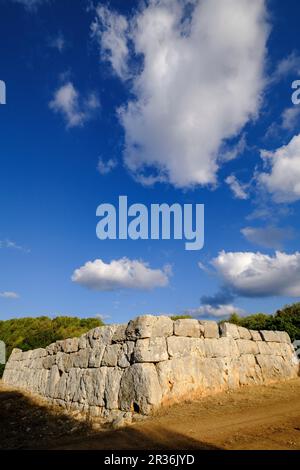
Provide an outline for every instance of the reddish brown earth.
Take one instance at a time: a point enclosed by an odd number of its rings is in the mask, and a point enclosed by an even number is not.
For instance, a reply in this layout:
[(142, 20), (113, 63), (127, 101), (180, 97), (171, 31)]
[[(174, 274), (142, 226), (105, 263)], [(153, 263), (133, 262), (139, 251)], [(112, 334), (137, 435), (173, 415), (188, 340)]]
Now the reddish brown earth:
[(57, 411), (49, 411), (45, 406), (25, 395), (0, 385), (0, 447), (13, 449), (105, 449), (110, 450), (133, 449), (161, 450), (174, 449), (295, 449), (300, 450), (300, 378), (285, 383), (264, 387), (247, 387), (237, 391), (221, 394), (191, 402), (186, 402), (163, 409), (154, 416), (126, 428), (115, 430), (93, 430), (89, 423), (83, 424), (63, 415)]

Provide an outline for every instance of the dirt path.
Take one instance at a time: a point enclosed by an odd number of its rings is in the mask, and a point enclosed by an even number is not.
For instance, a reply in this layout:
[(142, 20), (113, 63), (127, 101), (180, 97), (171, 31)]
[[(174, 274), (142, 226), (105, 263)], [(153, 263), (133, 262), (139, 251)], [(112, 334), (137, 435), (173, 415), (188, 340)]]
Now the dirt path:
[[(28, 399), (19, 394), (18, 398), (6, 394), (17, 394), (0, 388), (0, 411), (1, 427), (5, 432), (1, 431), (0, 442), (6, 442), (6, 447), (66, 449), (105, 449), (109, 450), (134, 449), (288, 449), (300, 449), (300, 378), (286, 383), (265, 387), (249, 387), (236, 391), (202, 399), (196, 402), (179, 404), (163, 410), (151, 418), (124, 429), (109, 431), (92, 432), (87, 425), (85, 428), (71, 420), (50, 414), (42, 407), (28, 403)], [(23, 439), (18, 434), (21, 430), (17, 423), (23, 423), (30, 431), (23, 432)], [(6, 406), (14, 399), (14, 404), (9, 413), (5, 414)], [(39, 432), (38, 442), (35, 434), (35, 429)], [(29, 406), (31, 411), (26, 410)], [(12, 430), (16, 433), (11, 435)]]

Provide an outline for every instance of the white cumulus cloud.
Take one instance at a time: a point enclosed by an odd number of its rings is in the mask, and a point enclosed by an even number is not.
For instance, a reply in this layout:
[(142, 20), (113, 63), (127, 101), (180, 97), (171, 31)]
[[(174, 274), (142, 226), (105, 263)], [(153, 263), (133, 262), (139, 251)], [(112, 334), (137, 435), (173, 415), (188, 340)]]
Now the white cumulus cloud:
[(209, 317), (224, 318), (229, 316), (234, 313), (241, 315), (245, 313), (244, 310), (241, 309), (235, 306), (230, 304), (222, 305), (215, 306), (207, 304), (208, 305), (203, 305), (195, 309), (188, 310), (186, 313), (191, 315), (195, 317)]
[(265, 162), (269, 167), (269, 172), (263, 172), (257, 176), (258, 183), (264, 187), (272, 196), (275, 202), (282, 203), (294, 202), (300, 199), (300, 134), (298, 134), (287, 144), (273, 151), (261, 151), (261, 155)]
[(111, 291), (123, 289), (132, 289), (149, 290), (158, 287), (163, 287), (167, 286), (169, 281), (170, 270), (167, 265), (163, 270), (150, 268), (148, 264), (142, 261), (135, 260), (131, 260), (127, 258), (123, 258), (118, 260), (112, 260), (110, 263), (106, 263), (100, 259), (88, 262), (83, 266), (75, 270), (72, 276), (72, 281), (90, 289), (101, 291)]
[(74, 86), (72, 82), (68, 82), (55, 91), (53, 99), (49, 104), (49, 107), (56, 113), (62, 114), (65, 120), (67, 128), (80, 127), (93, 117), (95, 112), (100, 106), (99, 100), (94, 93), (90, 93), (84, 100)]
[(98, 9), (97, 18), (92, 27), (98, 39), (104, 58), (108, 58), (115, 71), (120, 77), (127, 76), (127, 65), (132, 57), (142, 57), (142, 67), (131, 68), (130, 90), (135, 97), (119, 109), (119, 117), (125, 132), (125, 163), (134, 176), (145, 184), (157, 181), (167, 181), (178, 187), (216, 184), (218, 167), (223, 163), (222, 154), (227, 139), (239, 136), (247, 122), (257, 116), (265, 83), (264, 74), (264, 63), (269, 27), (266, 20), (265, 0), (192, 0), (151, 0), (129, 20), (109, 10)]
[(211, 262), (224, 285), (229, 291), (238, 296), (251, 297), (283, 296), (300, 297), (300, 253), (296, 252), (292, 254), (277, 251), (273, 256), (266, 255), (259, 252), (227, 252), (223, 251)]

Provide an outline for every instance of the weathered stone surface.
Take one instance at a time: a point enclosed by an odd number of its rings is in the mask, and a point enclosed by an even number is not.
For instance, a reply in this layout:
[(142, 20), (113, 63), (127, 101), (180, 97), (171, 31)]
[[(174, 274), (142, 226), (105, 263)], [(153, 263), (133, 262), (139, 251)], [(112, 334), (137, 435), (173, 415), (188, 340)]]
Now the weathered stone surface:
[(66, 353), (70, 353), (78, 351), (78, 338), (71, 338), (64, 340), (62, 343), (62, 350)]
[(237, 325), (236, 325), (232, 323), (225, 322), (220, 324), (220, 332), (222, 337), (230, 337), (234, 339), (239, 339), (240, 337), (239, 331)]
[(236, 341), (237, 343), (238, 348), (241, 355), (248, 355), (250, 354), (255, 355), (259, 353), (258, 346), (256, 342), (251, 340), (241, 339)]
[(165, 337), (173, 335), (173, 321), (169, 317), (165, 316), (158, 316), (144, 315), (146, 316), (141, 316), (129, 322), (126, 331), (126, 335), (128, 339), (133, 340), (154, 337)]
[(111, 410), (119, 408), (119, 401), (118, 399), (119, 395), (121, 378), (124, 370), (117, 368), (109, 368), (107, 371), (106, 378), (104, 398), (106, 408)]
[(298, 373), (298, 367), (293, 364), (292, 361), (287, 361), (280, 356), (264, 355), (257, 355), (256, 358), (262, 372), (264, 382), (266, 383), (275, 382), (279, 380), (286, 380), (290, 378), (296, 378)]
[(78, 352), (72, 354), (73, 366), (76, 368), (87, 368), (88, 366), (90, 354), (92, 354), (92, 349), (88, 347), (88, 348), (84, 349), (80, 349)]
[(205, 357), (205, 350), (204, 339), (202, 338), (180, 337), (178, 336), (174, 336), (167, 338), (167, 345), (168, 353), (170, 357), (180, 357), (187, 356), (192, 354), (196, 354), (201, 357)]
[(253, 330), (249, 330), (249, 331), (251, 335), (252, 340), (255, 341), (262, 341), (262, 338), (259, 331)]
[(244, 327), (238, 326), (239, 336), (240, 334), (240, 339), (249, 340), (253, 339), (252, 338), (250, 331), (246, 328)]
[(47, 347), (25, 352), (14, 350), (6, 365), (3, 377), (5, 383), (28, 391), (46, 398), (47, 403), (60, 405), (71, 413), (78, 416), (84, 414), (106, 421), (120, 423), (125, 422), (123, 418), (137, 412), (148, 414), (160, 404), (201, 395), (219, 392), (250, 384), (269, 383), (295, 377), (299, 369), (299, 364), (289, 338), (285, 332), (258, 332), (241, 328), (228, 323), (221, 325), (221, 339), (216, 322), (200, 322), (188, 319), (174, 322), (168, 317), (140, 317), (126, 325), (113, 325), (97, 328), (78, 338), (58, 341)]
[(78, 338), (78, 348), (79, 350), (84, 349), (86, 349), (87, 348), (89, 344), (88, 339), (86, 334), (82, 335)]
[(218, 324), (214, 321), (208, 321), (202, 320), (198, 322), (200, 323), (200, 324), (204, 329), (204, 337), (207, 338), (219, 338), (219, 329)]
[(276, 334), (280, 342), (290, 344), (291, 342), (290, 338), (287, 332), (283, 331), (277, 331)]
[(278, 336), (277, 332), (273, 331), (261, 330), (263, 331), (260, 331), (262, 337), (264, 341), (269, 342), (281, 342), (280, 339), (279, 334)]
[(156, 407), (160, 404), (162, 398), (162, 394), (156, 370), (154, 364), (145, 363), (141, 364), (134, 364), (124, 371), (121, 381), (119, 397), (119, 402), (121, 410), (128, 411), (135, 411), (147, 415)]
[(96, 345), (98, 346), (94, 345), (94, 348), (91, 349), (89, 355), (89, 361), (88, 363), (90, 368), (99, 368), (101, 364), (102, 359), (105, 349), (105, 345), (103, 344), (98, 344)]
[(133, 361), (133, 354), (135, 345), (135, 341), (126, 341), (126, 342), (122, 344), (118, 359), (118, 366), (122, 368), (125, 368), (130, 366), (130, 365)]
[(121, 344), (113, 344), (111, 345), (107, 345), (104, 352), (101, 365), (106, 366), (113, 367), (117, 366), (117, 364), (120, 352), (122, 347)]
[(168, 355), (166, 341), (166, 337), (157, 337), (153, 338), (149, 338), (141, 339), (137, 340), (133, 355), (134, 362), (152, 362), (157, 363), (155, 362), (163, 361), (168, 359)]
[(198, 320), (194, 319), (179, 319), (174, 322), (174, 335), (178, 336), (189, 337), (194, 337), (198, 338), (204, 334), (204, 327), (200, 324)]
[(179, 399), (189, 395), (190, 392), (198, 390), (203, 384), (203, 372), (204, 358), (194, 355), (189, 356), (175, 357), (167, 361), (161, 362), (156, 365), (159, 383), (160, 384), (163, 400), (166, 402)]
[(128, 324), (129, 323), (123, 323), (125, 324), (121, 324), (117, 325), (117, 326), (114, 333), (112, 337), (112, 342), (115, 343), (122, 342), (126, 341), (126, 331)]
[(236, 341), (231, 338), (225, 337), (218, 338), (220, 339), (214, 338), (205, 338), (204, 341), (205, 353), (206, 357), (234, 357), (239, 355), (239, 351), (237, 347)]
[(56, 356), (56, 363), (58, 367), (59, 370), (63, 372), (65, 371), (68, 372), (73, 366), (73, 360), (71, 355), (66, 353), (60, 352), (58, 352)]

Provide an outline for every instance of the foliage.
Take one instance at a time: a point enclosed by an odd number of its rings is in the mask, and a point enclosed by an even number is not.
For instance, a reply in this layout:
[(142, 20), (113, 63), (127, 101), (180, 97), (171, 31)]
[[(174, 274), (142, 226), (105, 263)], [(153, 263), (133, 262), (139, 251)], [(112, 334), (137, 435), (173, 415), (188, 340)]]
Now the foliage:
[(189, 315), (173, 315), (175, 316), (171, 316), (171, 318), (174, 322), (175, 321), (179, 319), (190, 319), (193, 317)]
[(229, 319), (230, 322), (254, 330), (271, 330), (286, 331), (290, 335), (292, 342), (296, 339), (300, 340), (300, 303), (297, 303), (285, 306), (283, 309), (279, 310), (273, 315), (268, 315), (261, 313), (256, 314), (245, 317), (241, 317), (236, 314), (232, 314)]
[[(61, 316), (53, 319), (45, 316), (34, 318), (23, 318), (0, 321), (0, 338), (6, 345), (7, 359), (13, 348), (19, 348), (25, 351), (41, 347), (45, 347), (55, 341), (72, 337), (77, 337), (90, 330), (98, 326), (102, 326), (104, 322), (95, 318), (89, 318), (67, 317)], [(0, 377), (2, 374), (4, 367), (0, 365)]]

